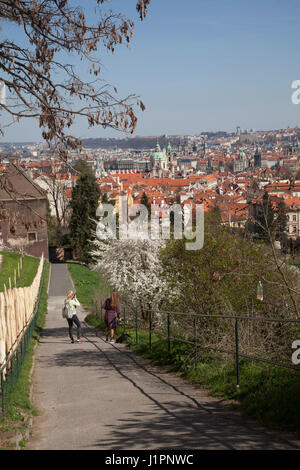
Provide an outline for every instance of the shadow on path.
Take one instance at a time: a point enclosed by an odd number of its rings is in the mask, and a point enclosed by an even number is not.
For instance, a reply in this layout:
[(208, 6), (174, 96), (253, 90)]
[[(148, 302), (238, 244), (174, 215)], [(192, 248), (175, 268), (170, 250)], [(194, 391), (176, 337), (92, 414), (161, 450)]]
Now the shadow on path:
[[(130, 382), (134, 388), (147, 399), (149, 404), (145, 411), (140, 411), (115, 419), (113, 423), (109, 425), (109, 433), (113, 438), (97, 440), (93, 445), (103, 449), (117, 448), (121, 450), (131, 448), (147, 449), (150, 445), (159, 448), (172, 448), (229, 449), (281, 449), (295, 449), (299, 447), (279, 436), (264, 430), (264, 428), (234, 412), (229, 404), (212, 401), (201, 403), (192, 396), (183, 392), (166, 379), (147, 369), (134, 358), (131, 354), (103, 342), (103, 348), (96, 341), (88, 340), (88, 350), (82, 349), (80, 344), (76, 345), (70, 345), (70, 349), (61, 353), (57, 353), (43, 361), (46, 367), (56, 366), (93, 369), (96, 374), (105, 372), (107, 378), (114, 370), (121, 378)], [(53, 337), (63, 333), (61, 329), (50, 330), (45, 334)], [(126, 412), (126, 395), (123, 405)]]

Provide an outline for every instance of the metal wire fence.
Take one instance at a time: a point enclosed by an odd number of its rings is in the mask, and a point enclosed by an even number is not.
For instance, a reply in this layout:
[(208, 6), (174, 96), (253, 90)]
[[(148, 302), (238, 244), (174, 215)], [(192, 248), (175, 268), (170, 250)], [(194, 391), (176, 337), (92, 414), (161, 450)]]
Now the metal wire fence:
[(40, 305), (41, 297), (44, 285), (45, 275), (45, 263), (44, 266), (37, 300), (35, 305), (34, 314), (18, 343), (4, 364), (0, 367), (1, 390), (0, 395), (2, 414), (5, 414), (10, 399), (13, 391), (18, 381), (24, 360), (33, 336), (36, 326), (40, 311)]
[[(138, 311), (133, 311), (125, 306), (122, 310), (123, 324), (123, 332), (125, 333), (127, 329), (134, 330), (135, 338), (135, 343), (139, 344), (139, 331), (148, 332), (148, 342), (149, 350), (152, 350), (153, 338), (153, 334), (166, 340), (167, 344), (168, 352), (171, 352), (172, 344), (177, 343), (187, 344), (191, 347), (195, 368), (198, 365), (199, 351), (211, 351), (217, 354), (227, 355), (231, 356), (235, 362), (236, 380), (236, 386), (240, 387), (240, 368), (241, 358), (252, 360), (300, 372), (300, 367), (292, 363), (292, 344), (286, 344), (284, 361), (277, 357), (281, 355), (274, 344), (272, 354), (265, 350), (260, 356), (254, 349), (254, 339), (250, 347), (250, 351), (245, 352), (240, 337), (241, 322), (269, 323), (276, 324), (280, 333), (277, 334), (278, 340), (282, 344), (292, 338), (300, 340), (300, 319), (292, 318), (275, 318), (255, 316), (237, 315), (207, 315), (203, 314), (169, 311), (165, 311), (149, 312), (148, 319), (142, 319)], [(230, 345), (234, 346), (230, 349), (210, 344), (205, 344), (205, 335), (201, 334), (204, 324), (212, 321), (218, 325), (219, 335), (217, 344), (222, 344), (222, 330), (221, 323), (226, 321), (226, 333), (227, 337), (231, 337)], [(104, 313), (102, 300), (96, 307), (96, 313), (100, 319), (104, 320)], [(184, 332), (184, 324), (189, 325)], [(178, 318), (184, 319), (184, 321), (178, 321)], [(227, 333), (231, 326), (232, 331)], [(259, 328), (254, 325), (254, 330)], [(268, 328), (265, 329), (267, 336)], [(298, 333), (299, 338), (295, 337)], [(294, 329), (291, 331), (291, 325)]]

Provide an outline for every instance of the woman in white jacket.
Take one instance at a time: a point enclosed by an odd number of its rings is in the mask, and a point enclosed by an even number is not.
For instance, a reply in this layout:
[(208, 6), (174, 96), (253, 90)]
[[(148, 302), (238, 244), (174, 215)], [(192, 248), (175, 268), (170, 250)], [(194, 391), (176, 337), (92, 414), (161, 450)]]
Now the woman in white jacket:
[(68, 303), (69, 307), (69, 318), (67, 318), (68, 323), (69, 327), (69, 334), (71, 341), (71, 343), (74, 343), (73, 332), (73, 323), (75, 323), (77, 327), (77, 338), (76, 342), (81, 342), (81, 324), (77, 316), (76, 311), (76, 307), (80, 306), (80, 304), (77, 298), (76, 299), (76, 295), (73, 291), (69, 291), (65, 302)]

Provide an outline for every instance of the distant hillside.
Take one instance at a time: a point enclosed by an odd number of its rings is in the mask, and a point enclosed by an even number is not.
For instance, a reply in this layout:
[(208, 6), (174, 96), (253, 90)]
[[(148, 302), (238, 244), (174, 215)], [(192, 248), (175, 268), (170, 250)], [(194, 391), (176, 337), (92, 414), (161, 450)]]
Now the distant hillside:
[[(177, 148), (179, 144), (187, 141), (185, 136), (172, 135), (168, 136), (163, 135), (161, 136), (142, 136), (119, 138), (121, 139), (113, 138), (96, 138), (82, 139), (83, 146), (86, 148), (94, 148), (115, 149), (116, 147), (120, 149), (143, 149), (147, 150), (155, 148), (158, 139), (161, 148), (167, 147), (169, 141), (173, 147)], [(0, 143), (0, 147), (5, 148), (5, 150), (10, 151), (14, 148), (18, 148), (23, 146), (36, 145), (34, 142), (18, 142), (12, 143), (4, 142)], [(201, 134), (213, 139), (215, 138), (226, 137), (231, 135), (224, 131), (220, 131), (216, 132), (202, 132)]]
[[(170, 141), (172, 146), (177, 148), (180, 143), (184, 143), (186, 140), (185, 136), (163, 136), (156, 137), (158, 136), (140, 136), (120, 139), (110, 138), (84, 139), (82, 141), (84, 147), (89, 148), (100, 148), (115, 149), (116, 147), (120, 149), (143, 149), (147, 150), (155, 147), (158, 139), (161, 148), (166, 147)], [(207, 135), (208, 138), (216, 138), (225, 137), (229, 135), (229, 134), (223, 131), (216, 132), (203, 132), (202, 135)]]
[[(145, 149), (147, 150), (155, 147), (157, 143), (157, 137), (152, 136), (148, 137), (137, 137), (122, 139), (118, 139), (112, 138), (108, 139), (103, 138), (91, 139), (83, 139), (82, 141), (84, 148), (100, 148), (115, 149), (116, 147), (120, 149)], [(159, 143), (162, 148), (167, 146), (169, 141), (173, 147), (177, 147), (181, 141), (180, 137), (166, 137), (162, 136), (158, 138)]]

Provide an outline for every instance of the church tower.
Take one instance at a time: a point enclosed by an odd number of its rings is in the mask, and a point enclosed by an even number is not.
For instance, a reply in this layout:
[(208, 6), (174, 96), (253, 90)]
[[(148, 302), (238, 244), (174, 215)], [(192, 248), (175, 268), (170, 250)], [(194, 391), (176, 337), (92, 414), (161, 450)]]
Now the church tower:
[(162, 177), (162, 170), (167, 170), (168, 168), (168, 158), (166, 153), (162, 152), (159, 143), (157, 139), (157, 143), (155, 151), (151, 154), (150, 158), (151, 166), (151, 176), (154, 177)]
[(257, 146), (256, 151), (254, 155), (254, 167), (261, 167), (261, 153), (258, 148)]
[(172, 147), (170, 142), (169, 141), (167, 148), (167, 152), (168, 168), (171, 175), (169, 176), (173, 176), (175, 172), (176, 160), (175, 162), (174, 153)]

